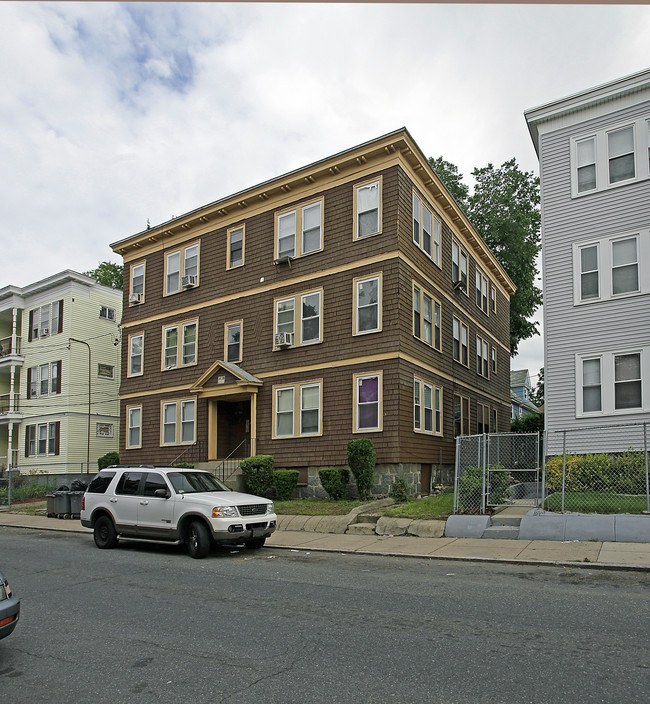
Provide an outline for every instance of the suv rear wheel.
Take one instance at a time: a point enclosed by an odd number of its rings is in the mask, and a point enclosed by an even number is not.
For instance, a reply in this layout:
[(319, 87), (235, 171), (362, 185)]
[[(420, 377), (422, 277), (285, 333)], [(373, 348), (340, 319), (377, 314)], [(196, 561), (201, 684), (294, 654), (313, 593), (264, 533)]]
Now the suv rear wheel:
[(209, 533), (205, 525), (199, 521), (193, 521), (189, 524), (186, 541), (188, 553), (192, 558), (199, 559), (206, 557), (210, 551), (211, 545), (211, 541)]
[(113, 522), (109, 516), (100, 516), (95, 523), (93, 533), (94, 541), (97, 547), (101, 549), (110, 549), (115, 547), (118, 543), (117, 533)]

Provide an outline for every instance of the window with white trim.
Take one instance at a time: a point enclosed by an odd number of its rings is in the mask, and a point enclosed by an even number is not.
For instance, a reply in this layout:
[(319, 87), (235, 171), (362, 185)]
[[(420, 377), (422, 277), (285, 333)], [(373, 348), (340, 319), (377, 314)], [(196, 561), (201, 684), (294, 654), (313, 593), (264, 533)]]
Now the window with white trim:
[(468, 353), (468, 327), (454, 316), (453, 321), (453, 359), (465, 366), (469, 366)]
[(26, 426), (25, 431), (25, 456), (55, 456), (60, 454), (60, 444), (61, 424), (59, 420), (54, 422), (44, 423)]
[(276, 214), (276, 259), (282, 259), (286, 257), (294, 258), (322, 250), (323, 214), (323, 203), (322, 199), (297, 208)]
[(592, 355), (577, 355), (576, 360), (576, 416), (602, 416), (624, 414), (650, 410), (649, 386), (650, 376), (650, 346), (630, 350), (610, 351)]
[(442, 435), (442, 389), (416, 377), (414, 381), (414, 431), (429, 434)]
[(168, 370), (191, 365), (196, 364), (197, 358), (197, 330), (198, 322), (192, 321), (163, 328), (163, 370)]
[(358, 279), (354, 280), (355, 295), (354, 320), (354, 334), (357, 335), (381, 331), (382, 325), (381, 302), (381, 275), (376, 275), (368, 278)]
[(59, 300), (34, 309), (29, 312), (29, 331), (28, 338), (29, 342), (42, 338), (61, 333), (63, 329), (63, 300)]
[(354, 376), (355, 393), (354, 432), (382, 431), (383, 425), (382, 373), (363, 375), (359, 374)]
[(162, 402), (161, 423), (161, 445), (175, 445), (192, 444), (195, 440), (195, 421), (196, 401), (193, 399), (186, 399), (167, 402)]
[[(279, 345), (279, 336), (284, 335), (284, 340), (290, 339), (290, 346), (294, 346), (314, 344), (322, 341), (322, 290), (316, 290), (288, 298), (276, 300), (275, 305), (275, 330), (274, 349), (287, 346), (286, 342)], [(295, 319), (299, 313), (299, 321)]]
[(381, 233), (381, 178), (371, 182), (356, 186), (354, 192), (355, 210), (354, 239), (359, 239), (376, 234)]
[(139, 333), (134, 335), (129, 335), (129, 349), (128, 372), (129, 377), (143, 374), (143, 355), (144, 333)]
[(111, 321), (115, 321), (116, 317), (116, 313), (115, 309), (110, 307), (104, 306), (100, 306), (100, 310), (99, 317)]
[(274, 426), (273, 439), (316, 436), (321, 434), (322, 381), (318, 380), (291, 385), (274, 387), (273, 406)]
[(493, 285), (491, 285), (490, 289), (491, 305), (491, 309), (493, 313), (496, 313), (496, 287)]
[(115, 369), (114, 365), (110, 365), (102, 363), (98, 363), (97, 368), (97, 374), (98, 378), (108, 379), (112, 380), (115, 379)]
[(413, 283), (413, 335), (424, 342), (439, 350), (441, 349), (441, 304), (436, 300), (427, 292), (417, 285)]
[(496, 347), (492, 346), (491, 349), (491, 373), (496, 375), (497, 371), (497, 354)]
[(127, 431), (126, 448), (129, 449), (137, 448), (141, 447), (142, 408), (142, 405), (132, 406), (126, 408), (127, 418)]
[(574, 243), (573, 248), (574, 290), (574, 304), (585, 304), (617, 298), (650, 293), (650, 228), (645, 228), (640, 230), (581, 243)]
[(45, 396), (51, 394), (61, 394), (61, 377), (62, 361), (60, 360), (55, 362), (42, 364), (28, 368), (27, 373), (27, 399)]
[(101, 437), (114, 438), (114, 424), (110, 423), (96, 423), (96, 437)]
[(648, 134), (648, 115), (589, 134), (579, 135), (570, 139), (571, 163), (571, 182), (572, 198), (650, 178), (650, 138)]
[(228, 269), (241, 266), (244, 262), (244, 246), (245, 230), (244, 226), (241, 226), (227, 230), (228, 250), (227, 267)]
[(165, 278), (165, 295), (174, 294), (186, 288), (190, 288), (198, 285), (199, 261), (199, 244), (195, 243), (170, 253), (166, 255)]

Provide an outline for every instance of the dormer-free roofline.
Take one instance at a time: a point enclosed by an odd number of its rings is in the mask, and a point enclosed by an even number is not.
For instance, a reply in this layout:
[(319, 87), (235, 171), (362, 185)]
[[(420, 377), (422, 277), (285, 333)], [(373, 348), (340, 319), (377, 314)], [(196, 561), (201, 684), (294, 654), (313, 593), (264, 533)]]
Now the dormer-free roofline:
[(191, 231), (208, 226), (219, 227), (224, 223), (247, 217), (247, 213), (273, 199), (286, 199), (288, 194), (294, 192), (298, 199), (302, 192), (321, 181), (326, 188), (326, 181), (344, 177), (349, 174), (352, 179), (355, 173), (376, 163), (378, 171), (387, 160), (401, 158), (421, 179), (425, 187), (456, 229), (474, 248), (481, 259), (482, 264), (511, 296), (516, 288), (487, 245), (473, 228), (468, 219), (432, 168), (406, 128), (401, 128), (385, 135), (295, 170), (196, 209), (185, 214), (135, 234), (111, 244), (112, 250), (132, 261), (141, 249), (145, 251), (168, 238), (181, 236), (186, 232), (188, 237), (192, 237)]

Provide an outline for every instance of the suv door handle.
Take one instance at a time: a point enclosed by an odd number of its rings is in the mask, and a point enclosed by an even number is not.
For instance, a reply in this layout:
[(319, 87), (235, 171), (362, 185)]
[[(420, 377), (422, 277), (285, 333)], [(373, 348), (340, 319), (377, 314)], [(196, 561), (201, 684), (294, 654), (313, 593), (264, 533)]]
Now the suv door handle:
[(108, 500), (112, 503), (116, 503), (117, 501), (117, 499), (115, 498), (111, 498)]
[(148, 505), (148, 500), (142, 500), (141, 502), (140, 500), (140, 505)]

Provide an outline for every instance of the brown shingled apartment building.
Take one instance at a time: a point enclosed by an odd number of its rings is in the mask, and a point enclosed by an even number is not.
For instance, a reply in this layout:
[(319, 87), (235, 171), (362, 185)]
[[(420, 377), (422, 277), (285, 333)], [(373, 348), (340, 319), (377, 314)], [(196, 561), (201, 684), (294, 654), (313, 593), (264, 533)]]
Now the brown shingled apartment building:
[(121, 389), (122, 463), (153, 464), (186, 462), (216, 470), (224, 459), (270, 453), (277, 468), (299, 469), (304, 495), (317, 488), (319, 467), (345, 466), (347, 442), (354, 437), (371, 437), (377, 454), (377, 492), (386, 493), (395, 476), (403, 476), (413, 491), (424, 493), (453, 466), (456, 434), (509, 431), (510, 401), (509, 298), (515, 290), (512, 282), (441, 183), (406, 129), (399, 130), (200, 208), (112, 244), (113, 250), (124, 257), (123, 372)]

